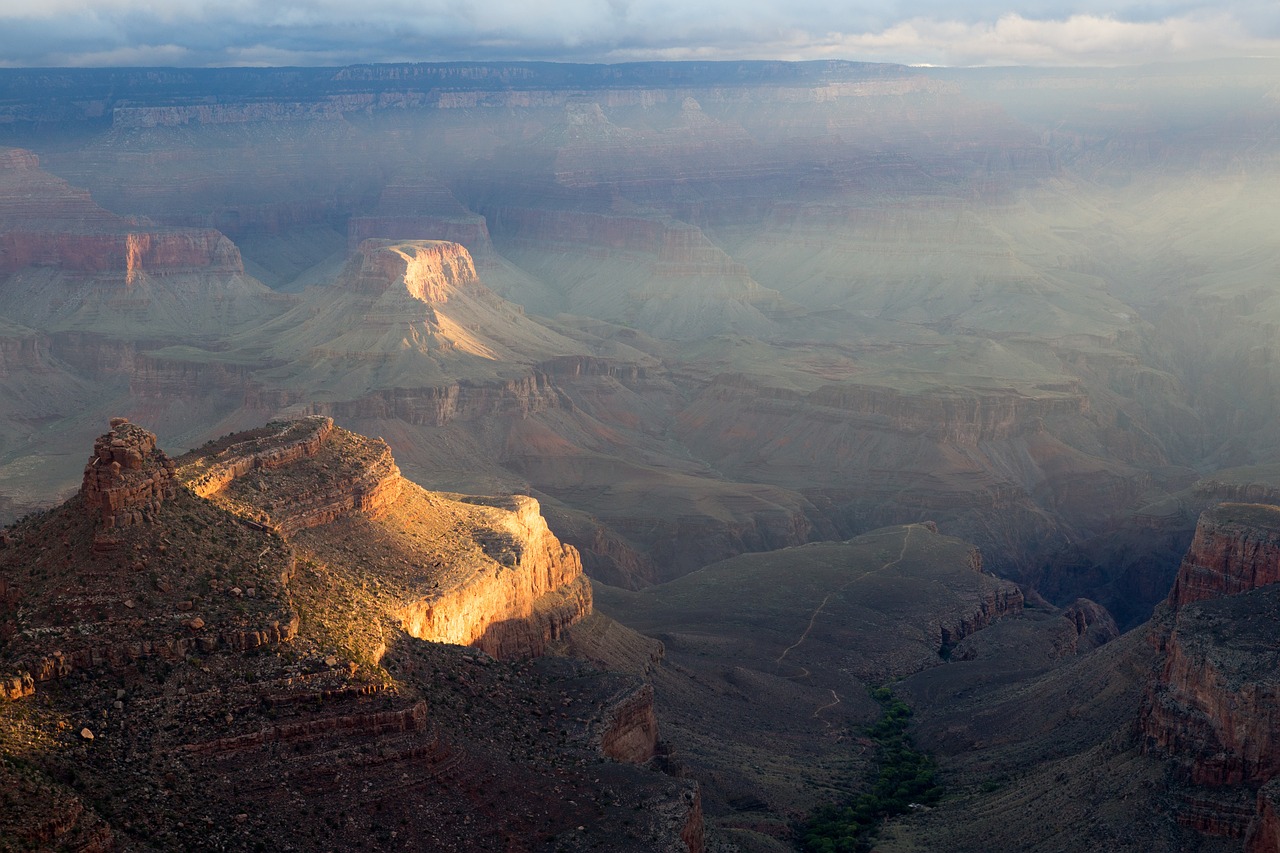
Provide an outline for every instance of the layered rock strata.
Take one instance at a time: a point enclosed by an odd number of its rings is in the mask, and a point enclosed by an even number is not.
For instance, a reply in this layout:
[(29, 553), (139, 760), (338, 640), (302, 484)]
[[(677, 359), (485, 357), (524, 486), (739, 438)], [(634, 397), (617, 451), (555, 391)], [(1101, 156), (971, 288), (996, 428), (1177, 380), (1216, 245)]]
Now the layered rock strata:
[(243, 263), (238, 249), (223, 234), (211, 229), (169, 229), (127, 220), (97, 207), (86, 190), (75, 189), (42, 170), (37, 155), (20, 149), (0, 150), (0, 224), (0, 277), (34, 266), (52, 266), (69, 273), (84, 275), (118, 274), (130, 286), (143, 274), (162, 275), (193, 271), (226, 274), (244, 274)]
[[(1246, 837), (1252, 850), (1268, 832), (1268, 798), (1256, 792), (1280, 774), (1280, 655), (1274, 643), (1280, 597), (1280, 507), (1257, 504), (1223, 504), (1204, 512), (1164, 609), (1156, 617), (1151, 640), (1162, 653), (1162, 661), (1146, 693), (1138, 725), (1144, 750), (1170, 759), (1182, 784), (1190, 787), (1183, 807), (1174, 809), (1180, 822), (1207, 834)], [(1218, 801), (1224, 796), (1242, 797), (1258, 806), (1200, 808), (1194, 804), (1202, 800)]]
[[(227, 439), (184, 459), (180, 473), (189, 488), (254, 524), (287, 536), (308, 560), (350, 572), (351, 582), (367, 586), (373, 577), (389, 597), (378, 607), (406, 633), (420, 639), (474, 646), (500, 658), (535, 657), (564, 630), (591, 611), (591, 590), (576, 549), (561, 543), (548, 528), (537, 501), (529, 497), (491, 498), (436, 495), (403, 479), (386, 443), (335, 428), (330, 418), (314, 417), (268, 425), (264, 429)], [(367, 652), (375, 661), (384, 651), (376, 646)]]
[(192, 464), (203, 473), (188, 472), (185, 485), (199, 497), (207, 498), (222, 490), (235, 479), (256, 468), (276, 468), (316, 454), (333, 431), (332, 418), (314, 417), (266, 425), (264, 434), (248, 436), (217, 452), (216, 456), (199, 458)]
[(1280, 508), (1266, 504), (1227, 503), (1206, 511), (1201, 516), (1191, 545), (1183, 560), (1168, 601), (1175, 611), (1192, 602), (1233, 595), (1280, 581)]
[(653, 686), (645, 683), (624, 693), (610, 704), (600, 736), (600, 748), (602, 753), (618, 761), (642, 764), (651, 760), (656, 753), (658, 741), (658, 723), (654, 706)]
[(175, 464), (163, 451), (157, 448), (154, 434), (121, 418), (111, 420), (111, 430), (95, 440), (94, 453), (85, 467), (81, 494), (87, 508), (96, 515), (96, 522), (103, 528), (122, 527), (153, 519), (164, 501), (173, 497)]

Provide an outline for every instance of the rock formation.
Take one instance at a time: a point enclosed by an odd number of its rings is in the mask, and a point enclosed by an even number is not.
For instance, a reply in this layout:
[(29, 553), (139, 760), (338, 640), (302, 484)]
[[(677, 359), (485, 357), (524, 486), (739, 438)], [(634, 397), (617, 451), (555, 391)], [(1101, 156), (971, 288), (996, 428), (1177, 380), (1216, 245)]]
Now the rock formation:
[[(190, 489), (250, 521), (289, 537), (306, 557), (360, 572), (379, 565), (378, 580), (394, 593), (385, 615), (411, 636), (431, 641), (473, 645), (501, 658), (534, 656), (591, 609), (591, 591), (575, 548), (563, 545), (549, 530), (536, 501), (528, 497), (488, 498), (437, 495), (404, 481), (386, 443), (340, 430), (325, 416), (269, 424), (262, 429), (226, 438), (183, 459), (180, 476)], [(376, 547), (353, 547), (353, 543), (380, 542)], [(383, 652), (369, 649), (375, 661)]]
[(1168, 600), (1169, 606), (1175, 611), (1192, 602), (1233, 595), (1280, 581), (1280, 508), (1265, 504), (1225, 503), (1202, 513), (1190, 547), (1184, 558)]
[[(702, 817), (697, 783), (646, 769), (657, 744), (652, 690), (642, 681), (565, 659), (529, 660), (591, 609), (591, 593), (575, 553), (550, 534), (534, 500), (433, 495), (402, 479), (385, 442), (348, 433), (323, 417), (307, 417), (224, 437), (171, 463), (148, 431), (118, 418), (97, 442), (81, 494), (4, 532), (0, 552), (0, 837), (23, 845), (107, 851), (123, 844), (180, 848), (202, 843), (243, 850), (262, 838), (294, 838), (307, 845), (401, 849), (404, 836), (441, 851), (505, 851), (513, 838), (568, 849), (702, 851)], [(112, 533), (112, 548), (86, 548), (106, 528)], [(440, 622), (417, 620), (426, 601)], [(417, 636), (478, 647), (422, 642)], [(484, 651), (521, 662), (500, 663)]]
[(164, 501), (174, 496), (174, 462), (161, 450), (157, 448), (154, 434), (121, 418), (112, 418), (110, 431), (95, 440), (94, 453), (85, 467), (81, 496), (87, 508), (97, 515), (96, 521), (102, 528), (109, 529), (153, 520)]
[[(1241, 837), (1251, 833), (1251, 846), (1273, 831), (1269, 800), (1259, 789), (1280, 775), (1280, 656), (1273, 641), (1280, 602), (1280, 508), (1271, 505), (1225, 503), (1203, 513), (1165, 609), (1157, 615), (1151, 635), (1163, 658), (1144, 699), (1139, 726), (1144, 749), (1167, 758), (1177, 770), (1179, 779), (1192, 790), (1178, 819), (1207, 834)], [(1225, 795), (1243, 795), (1249, 806), (1233, 809), (1211, 805)], [(1195, 808), (1197, 796), (1212, 801), (1207, 809)]]

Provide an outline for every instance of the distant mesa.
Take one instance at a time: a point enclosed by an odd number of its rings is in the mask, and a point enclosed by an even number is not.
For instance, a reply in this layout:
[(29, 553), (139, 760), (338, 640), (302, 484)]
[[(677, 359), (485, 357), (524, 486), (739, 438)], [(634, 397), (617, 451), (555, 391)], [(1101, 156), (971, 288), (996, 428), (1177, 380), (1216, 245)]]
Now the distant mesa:
[(467, 250), (459, 244), (447, 241), (366, 239), (359, 244), (356, 255), (349, 264), (342, 277), (355, 290), (379, 295), (402, 282), (411, 297), (427, 303), (447, 303), (454, 289), (478, 282), (474, 261)]

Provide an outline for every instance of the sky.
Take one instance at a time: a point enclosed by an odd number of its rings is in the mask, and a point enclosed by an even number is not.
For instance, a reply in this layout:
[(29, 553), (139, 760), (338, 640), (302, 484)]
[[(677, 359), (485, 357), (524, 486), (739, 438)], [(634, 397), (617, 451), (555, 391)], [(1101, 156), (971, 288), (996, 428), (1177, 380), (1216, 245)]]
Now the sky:
[(0, 66), (141, 66), (336, 65), (369, 62), (540, 60), (603, 63), (667, 59), (838, 59), (955, 66), (1026, 65), (1111, 66), (1227, 57), (1280, 56), (1280, 0), (1020, 0), (912, 0), (462, 0), (0, 0)]

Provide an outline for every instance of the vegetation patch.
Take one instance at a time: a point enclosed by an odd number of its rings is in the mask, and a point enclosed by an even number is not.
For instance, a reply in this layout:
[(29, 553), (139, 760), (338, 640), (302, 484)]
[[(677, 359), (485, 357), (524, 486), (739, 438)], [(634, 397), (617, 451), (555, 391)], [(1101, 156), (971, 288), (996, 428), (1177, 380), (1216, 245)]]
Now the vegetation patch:
[(869, 781), (869, 788), (846, 803), (819, 807), (813, 812), (802, 830), (803, 849), (809, 853), (858, 853), (870, 850), (884, 819), (906, 813), (914, 807), (936, 803), (943, 793), (936, 777), (936, 765), (928, 755), (915, 749), (907, 732), (911, 709), (887, 687), (880, 687), (871, 692), (882, 709), (880, 717), (865, 729), (865, 733), (876, 745), (876, 763), (873, 777)]

